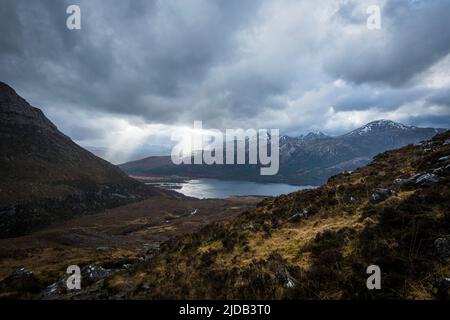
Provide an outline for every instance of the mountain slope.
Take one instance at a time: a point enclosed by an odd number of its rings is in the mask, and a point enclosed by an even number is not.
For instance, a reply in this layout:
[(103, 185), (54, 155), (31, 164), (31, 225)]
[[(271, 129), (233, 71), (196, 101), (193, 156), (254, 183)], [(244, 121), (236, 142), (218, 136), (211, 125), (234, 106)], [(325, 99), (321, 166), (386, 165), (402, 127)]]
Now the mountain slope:
[[(155, 256), (149, 261), (135, 264), (131, 269), (119, 271), (99, 281), (77, 294), (77, 297), (91, 298), (107, 296), (111, 298), (268, 299), (421, 299), (448, 298), (450, 267), (450, 131), (436, 136), (433, 140), (378, 155), (372, 163), (353, 172), (334, 176), (322, 187), (264, 200), (256, 208), (248, 210), (228, 223), (212, 224), (193, 234), (176, 238), (166, 243), (159, 250), (148, 252)], [(382, 290), (368, 290), (366, 286), (366, 267), (376, 265), (381, 268)]]
[(0, 173), (2, 178), (0, 182), (0, 224), (1, 238), (23, 234), (56, 220), (107, 206), (111, 206), (126, 202), (156, 191), (147, 190), (139, 183), (129, 178), (120, 169), (84, 150), (57, 129), (55, 125), (48, 120), (40, 110), (31, 106), (10, 87), (0, 81)]
[(151, 157), (136, 161), (130, 162), (120, 165), (123, 170), (129, 174), (142, 176), (149, 175), (175, 175), (191, 177), (199, 177), (276, 182), (285, 182), (294, 184), (313, 185), (319, 185), (323, 183), (331, 176), (346, 170), (350, 171), (370, 162), (373, 156), (379, 153), (430, 138), (441, 130), (430, 128), (422, 128), (407, 126), (389, 120), (379, 120), (370, 123), (345, 135), (334, 137), (328, 136), (320, 132), (310, 133), (304, 136), (296, 137), (280, 136), (280, 170), (276, 176), (260, 176), (258, 165), (217, 165), (207, 166), (181, 165), (177, 166), (171, 163), (170, 157)]

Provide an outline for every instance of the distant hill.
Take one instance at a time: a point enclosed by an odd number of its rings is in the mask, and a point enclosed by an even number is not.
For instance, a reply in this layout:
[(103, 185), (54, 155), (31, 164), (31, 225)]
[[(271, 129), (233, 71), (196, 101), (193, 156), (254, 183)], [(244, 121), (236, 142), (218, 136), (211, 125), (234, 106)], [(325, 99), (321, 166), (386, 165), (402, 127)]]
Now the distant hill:
[(280, 136), (280, 169), (277, 176), (259, 176), (259, 166), (255, 165), (173, 165), (169, 156), (161, 157), (150, 157), (120, 165), (123, 170), (129, 174), (142, 176), (149, 175), (175, 175), (198, 178), (198, 177), (276, 182), (310, 185), (319, 185), (323, 183), (331, 176), (344, 171), (351, 171), (371, 161), (372, 157), (379, 153), (428, 139), (445, 129), (425, 128), (414, 127), (387, 120), (379, 120), (367, 124), (362, 127), (343, 135), (335, 137), (328, 136), (321, 132), (315, 132), (297, 137)]
[(115, 164), (138, 160), (146, 157), (153, 156), (160, 156), (170, 154), (171, 149), (167, 146), (153, 145), (146, 145), (141, 148), (131, 151), (101, 147), (92, 146), (86, 145), (82, 147), (89, 151), (95, 155), (112, 163)]
[(49, 223), (78, 214), (84, 214), (106, 207), (110, 207), (159, 192), (145, 186), (129, 177), (117, 167), (83, 149), (58, 130), (56, 126), (46, 118), (41, 110), (32, 106), (5, 83), (0, 82), (0, 229), (1, 238), (27, 233)]

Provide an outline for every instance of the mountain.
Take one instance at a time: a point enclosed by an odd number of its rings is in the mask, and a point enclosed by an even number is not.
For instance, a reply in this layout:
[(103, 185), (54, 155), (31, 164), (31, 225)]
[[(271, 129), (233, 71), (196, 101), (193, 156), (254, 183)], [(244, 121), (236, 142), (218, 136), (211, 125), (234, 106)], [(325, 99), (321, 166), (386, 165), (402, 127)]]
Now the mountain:
[(430, 138), (444, 129), (424, 128), (408, 126), (390, 120), (378, 120), (343, 135), (335, 137), (328, 136), (321, 132), (312, 132), (298, 137), (280, 136), (280, 169), (278, 174), (274, 176), (259, 176), (259, 165), (218, 165), (206, 166), (183, 165), (177, 166), (172, 164), (169, 157), (151, 157), (136, 161), (130, 162), (120, 165), (123, 170), (129, 174), (138, 176), (153, 175), (175, 175), (198, 178), (199, 177), (225, 179), (247, 180), (271, 182), (281, 182), (304, 185), (319, 185), (323, 183), (331, 176), (344, 171), (351, 171), (371, 161), (372, 157), (379, 153)]
[(170, 154), (170, 148), (165, 146), (155, 145), (146, 145), (143, 147), (136, 150), (131, 151), (101, 147), (92, 146), (86, 145), (84, 148), (89, 151), (95, 155), (112, 163), (115, 164), (138, 160), (146, 157), (153, 156), (159, 156), (163, 155)]
[(320, 131), (316, 131), (314, 132), (309, 132), (308, 134), (299, 136), (298, 139), (300, 140), (307, 141), (311, 141), (320, 139), (324, 139), (329, 138), (329, 136)]
[(130, 178), (117, 167), (95, 156), (74, 143), (71, 139), (60, 132), (54, 124), (47, 119), (41, 110), (32, 106), (5, 83), (0, 82), (0, 175), (0, 237), (9, 237), (24, 234), (50, 223), (79, 214), (89, 213), (104, 208), (132, 201), (157, 192)]
[[(229, 221), (207, 225), (197, 232), (170, 239), (157, 248), (147, 250), (145, 261), (134, 262), (126, 268), (119, 267), (98, 278), (80, 291), (63, 293), (54, 297), (61, 299), (95, 299), (106, 297), (113, 299), (321, 299), (347, 299), (358, 300), (387, 299), (448, 299), (450, 295), (450, 161), (450, 131), (436, 135), (432, 140), (377, 155), (371, 163), (350, 173), (342, 173), (332, 177), (321, 187), (263, 199), (256, 207), (248, 209)], [(381, 290), (367, 290), (368, 267), (374, 265), (380, 268)], [(54, 283), (63, 277), (62, 272), (60, 276), (47, 282)]]
[(417, 127), (409, 126), (389, 120), (380, 120), (374, 121), (367, 124), (362, 127), (352, 131), (345, 135), (348, 136), (352, 136), (356, 135), (363, 136), (363, 135), (368, 136), (376, 132), (396, 131), (400, 130), (401, 131), (405, 131), (417, 129)]

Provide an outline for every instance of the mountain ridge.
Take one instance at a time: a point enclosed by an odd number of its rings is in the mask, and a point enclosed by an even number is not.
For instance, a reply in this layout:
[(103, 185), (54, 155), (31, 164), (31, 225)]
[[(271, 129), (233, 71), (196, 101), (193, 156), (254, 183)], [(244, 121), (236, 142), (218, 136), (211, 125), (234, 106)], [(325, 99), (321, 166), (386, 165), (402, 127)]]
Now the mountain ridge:
[(280, 169), (278, 174), (274, 176), (259, 176), (258, 165), (229, 165), (195, 166), (183, 165), (177, 166), (171, 163), (170, 156), (150, 157), (118, 165), (130, 175), (143, 176), (168, 176), (175, 175), (196, 178), (212, 178), (234, 180), (250, 180), (260, 182), (277, 182), (304, 185), (319, 185), (325, 182), (330, 176), (346, 170), (351, 171), (369, 162), (376, 154), (430, 138), (437, 133), (446, 129), (424, 128), (408, 126), (389, 120), (376, 120), (340, 136), (329, 136), (321, 132), (312, 132), (298, 137), (280, 136)]
[(2, 177), (0, 184), (0, 223), (1, 237), (10, 237), (24, 234), (48, 224), (80, 214), (94, 212), (102, 208), (114, 206), (140, 198), (163, 192), (146, 186), (126, 175), (122, 170), (82, 148), (61, 132), (57, 128), (44, 114), (41, 110), (32, 106), (5, 83), (0, 82), (0, 173)]

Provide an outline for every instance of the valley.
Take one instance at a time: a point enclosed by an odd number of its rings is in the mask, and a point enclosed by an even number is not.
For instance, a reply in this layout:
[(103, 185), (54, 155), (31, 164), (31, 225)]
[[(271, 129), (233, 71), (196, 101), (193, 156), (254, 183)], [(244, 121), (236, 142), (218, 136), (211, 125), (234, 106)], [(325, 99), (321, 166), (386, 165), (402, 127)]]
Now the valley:
[[(160, 245), (169, 239), (193, 232), (210, 223), (229, 220), (262, 200), (262, 197), (237, 197), (220, 200), (201, 200), (192, 198), (180, 197), (178, 199), (162, 197), (153, 197), (146, 200), (106, 210), (96, 214), (76, 218), (56, 224), (25, 236), (14, 238), (0, 239), (0, 279), (4, 279), (23, 267), (30, 271), (44, 283), (59, 277), (64, 277), (68, 265), (93, 265), (116, 269), (148, 259), (154, 251), (159, 249)], [(0, 297), (12, 297), (15, 293), (2, 291)]]
[[(423, 299), (448, 298), (450, 203), (449, 175), (450, 131), (429, 140), (378, 155), (372, 163), (350, 173), (343, 173), (330, 178), (327, 183), (316, 189), (304, 190), (277, 197), (259, 198), (248, 197), (213, 200), (154, 198), (61, 223), (24, 237), (1, 240), (1, 273), (0, 290), (3, 298), (59, 299), (348, 299)], [(69, 263), (80, 265), (84, 281), (81, 290), (67, 291), (65, 269)], [(383, 290), (370, 291), (365, 287), (366, 267), (373, 264), (379, 265), (383, 273)]]
[[(57, 129), (40, 110), (31, 106), (8, 85), (0, 82), (0, 171), (3, 177), (0, 187), (0, 298), (7, 299), (433, 299), (449, 297), (450, 222), (449, 217), (450, 131), (412, 127), (385, 120), (376, 121), (342, 136), (332, 138), (322, 134), (312, 134), (297, 138), (281, 137), (281, 176), (271, 181), (251, 181), (253, 168), (228, 166), (220, 170), (216, 167), (175, 167), (167, 164), (167, 158), (152, 157), (120, 166), (137, 179), (130, 177), (119, 168), (83, 149)], [(383, 273), (383, 291), (367, 291), (365, 267), (379, 265)], [(81, 269), (82, 285), (80, 290), (68, 291), (66, 269), (74, 264)], [(318, 188), (282, 185), (278, 182), (303, 181), (307, 172), (318, 182)], [(178, 193), (187, 185), (197, 189), (198, 193)], [(200, 172), (203, 180), (193, 180)], [(259, 184), (275, 181), (279, 184)]]

